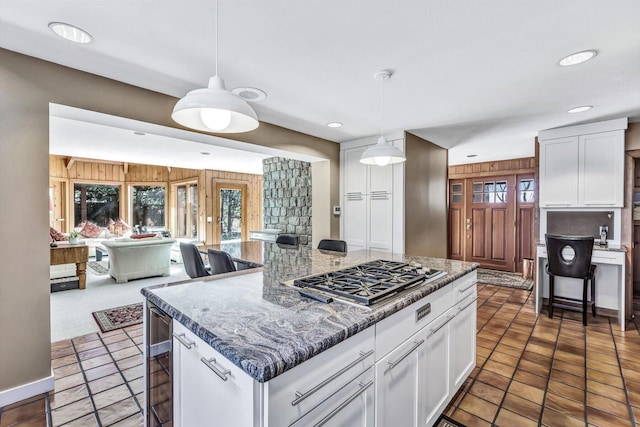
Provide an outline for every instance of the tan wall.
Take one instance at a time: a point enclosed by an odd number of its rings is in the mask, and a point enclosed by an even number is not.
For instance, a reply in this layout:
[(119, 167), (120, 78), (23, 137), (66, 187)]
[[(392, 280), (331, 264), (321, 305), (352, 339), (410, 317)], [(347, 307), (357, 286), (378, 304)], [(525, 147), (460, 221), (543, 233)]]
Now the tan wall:
[[(0, 332), (0, 392), (51, 375), (50, 351), (49, 250), (47, 245), (49, 166), (48, 150), (49, 132), (49, 103), (56, 103), (166, 126), (177, 127), (170, 117), (176, 98), (68, 68), (0, 48), (0, 234), (5, 242), (11, 242), (0, 247), (0, 320)], [(257, 130), (246, 134), (224, 136), (248, 142), (327, 158), (331, 161), (330, 175), (327, 180), (316, 184), (330, 186), (332, 204), (339, 205), (339, 145), (334, 143), (264, 123)], [(339, 234), (339, 220), (332, 217), (331, 232), (336, 238)]]
[[(189, 181), (197, 180), (199, 189), (198, 238), (207, 244), (218, 244), (219, 231), (215, 220), (207, 224), (206, 217), (216, 218), (220, 206), (217, 206), (216, 183), (246, 185), (246, 230), (262, 230), (262, 175), (238, 173), (212, 170), (201, 170), (138, 164), (126, 164), (109, 162), (91, 161), (86, 159), (70, 162), (68, 157), (50, 155), (49, 160), (50, 186), (53, 190), (54, 209), (50, 216), (50, 225), (60, 231), (69, 232), (73, 226), (72, 190), (75, 182), (104, 182), (124, 184), (133, 183), (156, 183), (165, 185), (168, 197), (166, 212), (166, 227), (175, 235), (175, 219), (174, 210), (176, 194), (173, 190), (173, 184)], [(126, 221), (131, 220), (124, 191), (121, 198), (121, 217)], [(63, 191), (68, 188), (68, 192)]]
[(447, 173), (448, 154), (447, 150), (409, 133), (405, 133), (405, 147), (407, 160), (405, 164), (405, 253), (417, 255), (446, 258), (447, 254), (447, 225), (448, 211), (447, 196), (448, 178)]

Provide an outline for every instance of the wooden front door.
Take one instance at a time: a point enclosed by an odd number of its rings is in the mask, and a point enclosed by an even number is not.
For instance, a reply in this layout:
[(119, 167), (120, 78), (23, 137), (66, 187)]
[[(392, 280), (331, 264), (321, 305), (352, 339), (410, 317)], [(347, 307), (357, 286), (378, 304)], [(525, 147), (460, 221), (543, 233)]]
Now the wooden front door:
[(506, 271), (514, 271), (515, 261), (515, 177), (512, 175), (481, 178), (471, 178), (466, 180), (464, 229), (465, 239), (464, 260), (480, 263), (482, 267)]

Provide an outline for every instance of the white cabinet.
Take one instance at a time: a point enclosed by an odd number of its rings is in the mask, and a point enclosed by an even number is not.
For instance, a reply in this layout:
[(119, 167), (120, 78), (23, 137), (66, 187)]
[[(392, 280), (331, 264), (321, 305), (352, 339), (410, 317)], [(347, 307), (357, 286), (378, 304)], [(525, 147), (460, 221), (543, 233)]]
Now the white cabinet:
[(344, 229), (343, 238), (347, 243), (350, 251), (367, 248), (367, 243), (368, 223), (367, 218), (369, 210), (368, 211), (367, 195), (354, 194), (345, 196), (343, 208)]
[[(267, 426), (298, 426), (315, 425), (322, 420), (329, 425), (356, 425), (361, 426), (372, 425), (373, 415), (373, 395), (374, 327), (365, 330), (276, 377), (265, 384)], [(368, 423), (340, 424), (339, 420), (366, 420)]]
[(403, 203), (402, 185), (403, 164), (383, 166), (366, 165), (359, 162), (361, 156), (367, 146), (347, 149), (341, 151), (342, 184), (343, 194), (342, 227), (342, 238), (347, 242), (349, 250), (370, 249), (399, 252), (403, 252), (403, 244), (402, 227), (398, 227), (398, 222), (403, 221), (402, 215), (403, 209), (397, 206)]
[(463, 383), (469, 375), (475, 366), (476, 362), (476, 340), (477, 308), (476, 302), (477, 297), (475, 292), (456, 305), (457, 313), (451, 324), (452, 333), (451, 342), (451, 354), (452, 388), (455, 392)]
[(421, 399), (419, 383), (422, 384), (421, 365), (421, 360), (424, 356), (423, 348), (425, 339), (417, 334), (376, 363), (376, 426), (417, 426), (420, 415)]
[(422, 405), (422, 412), (419, 426), (432, 425), (437, 419), (446, 406), (453, 395), (451, 387), (451, 324), (456, 315), (454, 310), (452, 309), (423, 329), (425, 338), (424, 355), (421, 359), (423, 364), (420, 388), (423, 392)]
[[(624, 173), (624, 130), (614, 130), (581, 135), (572, 135), (548, 139), (540, 139), (540, 191), (539, 198), (541, 207), (623, 207)], [(562, 134), (572, 133), (565, 129)], [(541, 137), (556, 136), (552, 134)], [(577, 133), (582, 128), (578, 127)]]
[(184, 427), (212, 425), (236, 426), (240, 427), (254, 425), (254, 382), (252, 378), (221, 355), (181, 324), (174, 320), (173, 326), (174, 414), (174, 427)]

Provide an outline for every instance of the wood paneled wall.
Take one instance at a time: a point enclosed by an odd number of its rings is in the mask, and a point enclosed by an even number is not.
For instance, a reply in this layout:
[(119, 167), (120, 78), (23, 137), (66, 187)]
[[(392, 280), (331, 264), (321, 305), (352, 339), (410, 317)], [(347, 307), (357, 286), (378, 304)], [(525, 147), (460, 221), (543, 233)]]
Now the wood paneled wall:
[[(258, 175), (211, 170), (200, 170), (139, 164), (96, 161), (86, 159), (70, 162), (69, 157), (50, 155), (49, 160), (49, 176), (54, 208), (50, 215), (51, 226), (67, 233), (72, 226), (73, 184), (77, 182), (120, 184), (124, 186), (131, 183), (155, 183), (165, 185), (168, 202), (166, 213), (167, 228), (174, 234), (175, 224), (175, 192), (172, 184), (194, 181), (198, 183), (199, 216), (198, 223), (198, 239), (208, 244), (219, 243), (217, 220), (218, 212), (216, 189), (216, 183), (242, 184), (246, 186), (246, 222), (248, 230), (262, 230), (262, 176)], [(125, 221), (130, 221), (125, 191), (121, 191), (121, 214)], [(212, 222), (206, 221), (210, 217)]]
[(449, 173), (449, 179), (454, 179), (476, 177), (482, 177), (496, 175), (533, 173), (536, 168), (536, 160), (534, 156), (530, 158), (525, 158), (497, 161), (476, 163), (460, 165), (450, 166), (448, 171)]

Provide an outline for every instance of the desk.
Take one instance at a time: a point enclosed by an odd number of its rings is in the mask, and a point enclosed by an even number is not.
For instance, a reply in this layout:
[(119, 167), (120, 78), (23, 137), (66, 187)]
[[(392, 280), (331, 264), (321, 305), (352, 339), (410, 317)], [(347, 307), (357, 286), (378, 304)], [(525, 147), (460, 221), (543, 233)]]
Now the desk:
[(76, 264), (76, 274), (79, 279), (79, 289), (85, 289), (86, 285), (86, 266), (88, 259), (89, 249), (87, 245), (83, 243), (73, 245), (59, 242), (57, 247), (50, 247), (50, 265), (56, 265), (74, 263)]
[[(625, 303), (626, 296), (625, 289), (625, 272), (626, 248), (622, 246), (599, 247), (594, 245), (592, 257), (592, 264), (597, 264), (596, 275), (596, 300), (598, 308), (617, 310), (618, 320), (622, 331), (624, 331), (626, 322)], [(541, 313), (544, 297), (548, 297), (548, 276), (545, 270), (547, 255), (546, 245), (539, 243), (537, 247), (536, 264), (537, 271), (536, 278), (536, 312)], [(582, 286), (575, 286), (570, 289), (563, 287), (568, 281), (581, 279), (576, 279), (556, 277), (556, 293), (581, 299)]]

